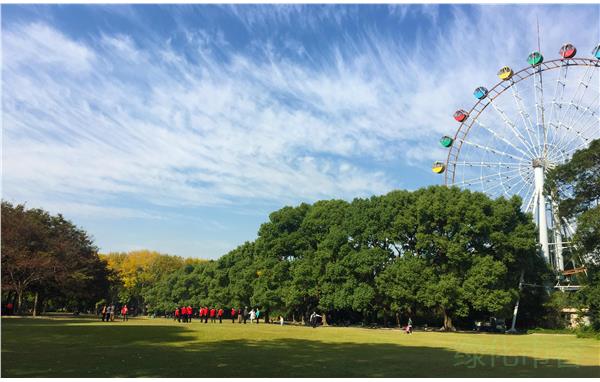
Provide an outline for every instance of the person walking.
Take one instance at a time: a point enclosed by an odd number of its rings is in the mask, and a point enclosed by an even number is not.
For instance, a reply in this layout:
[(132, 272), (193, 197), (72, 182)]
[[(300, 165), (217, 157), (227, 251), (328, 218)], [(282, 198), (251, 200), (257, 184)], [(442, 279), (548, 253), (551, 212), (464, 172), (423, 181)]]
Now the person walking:
[(242, 311), (241, 307), (239, 308), (238, 309), (237, 313), (238, 323), (242, 324), (241, 323), (242, 319)]
[(260, 314), (261, 313), (258, 307), (256, 309), (256, 324), (260, 323), (259, 322)]
[(108, 322), (110, 321), (110, 319), (112, 307), (111, 305), (108, 305), (106, 311), (106, 316), (105, 321)]
[(111, 322), (114, 322), (114, 319), (116, 311), (114, 304), (111, 304), (110, 318)]
[(236, 309), (234, 308), (231, 309), (231, 314), (232, 324), (235, 323), (236, 313)]
[(187, 307), (188, 323), (191, 323), (192, 318), (193, 314), (193, 310), (191, 306), (192, 305), (188, 305)]
[(248, 314), (248, 308), (246, 305), (243, 312), (243, 321), (245, 325), (247, 320)]
[(279, 316), (280, 325), (283, 326), (284, 324), (284, 319), (282, 315)]
[(255, 322), (254, 321), (256, 318), (256, 313), (254, 309), (254, 307), (250, 312), (250, 318), (251, 324)]
[(102, 315), (102, 322), (106, 322), (105, 321), (107, 314), (107, 306), (105, 305), (103, 305), (101, 313)]
[(217, 311), (218, 320), (219, 318), (219, 323), (222, 324), (222, 320), (223, 312), (224, 312), (222, 308), (219, 308), (218, 313)]
[(216, 309), (213, 307), (212, 309), (211, 307), (210, 313), (211, 323), (215, 323), (216, 322), (215, 317), (216, 313)]
[(205, 325), (208, 321), (208, 317), (209, 313), (208, 307), (204, 307), (204, 313), (205, 321)]
[(124, 305), (121, 310), (122, 321), (128, 321), (128, 315), (127, 317), (128, 309), (127, 305)]
[(309, 320), (312, 327), (315, 328), (316, 328), (317, 324), (317, 318), (321, 317), (320, 315), (316, 314), (317, 313), (313, 311), (313, 313), (311, 315)]
[(409, 316), (407, 327), (406, 325), (406, 334), (412, 334), (412, 320)]
[(175, 319), (179, 322), (181, 322), (180, 311), (179, 307), (176, 307), (175, 312)]

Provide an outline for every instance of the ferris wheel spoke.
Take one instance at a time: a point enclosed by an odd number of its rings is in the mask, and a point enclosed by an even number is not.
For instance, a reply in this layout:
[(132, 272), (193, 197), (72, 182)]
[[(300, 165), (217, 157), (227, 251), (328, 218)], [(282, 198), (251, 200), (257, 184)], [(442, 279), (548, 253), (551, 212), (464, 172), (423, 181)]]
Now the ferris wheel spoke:
[[(555, 90), (551, 106), (551, 111), (548, 125), (550, 128), (556, 124), (555, 119), (558, 120), (556, 113), (556, 109), (558, 104), (559, 109), (562, 108), (562, 100), (564, 96), (564, 92), (566, 85), (567, 73), (569, 65), (566, 65), (566, 61), (562, 61), (559, 73), (557, 77)], [(555, 139), (557, 134), (553, 134), (553, 142)]]
[(561, 122), (565, 125), (570, 125), (574, 116), (572, 116), (575, 110), (573, 106), (580, 105), (583, 98), (586, 92), (593, 77), (594, 71), (592, 66), (588, 66), (585, 71), (580, 80), (577, 87), (571, 99), (567, 104), (566, 110), (560, 114), (557, 124), (560, 126)]
[[(589, 116), (594, 116), (598, 113), (589, 106), (579, 105), (581, 104), (574, 105), (571, 101), (571, 103), (565, 105), (569, 108), (579, 111), (578, 115), (575, 120), (571, 119), (570, 123), (566, 123), (561, 120), (559, 120), (555, 127), (557, 130), (562, 126), (574, 126), (578, 124), (582, 118)], [(556, 143), (558, 144), (563, 143), (564, 140), (569, 138), (569, 134), (563, 133), (564, 134), (559, 134), (559, 138)], [(597, 94), (594, 100), (589, 104), (593, 105), (597, 104), (600, 94)]]
[(523, 157), (518, 157), (500, 150), (495, 149), (487, 146), (485, 146), (472, 142), (463, 139), (462, 142), (474, 147), (478, 148), (487, 152), (508, 157), (515, 160), (521, 160), (526, 159)]
[[(525, 139), (512, 128), (513, 132), (517, 138), (530, 153), (525, 152), (510, 141), (510, 140), (499, 134), (482, 123), (479, 119), (475, 118), (474, 121), (477, 125), (489, 132), (491, 135), (500, 140), (514, 149), (526, 157), (532, 155), (530, 149), (530, 148), (524, 140)], [(491, 102), (495, 109), (493, 102)]]
[[(528, 174), (523, 180), (521, 183), (521, 187), (515, 192), (515, 194), (520, 196), (522, 191), (529, 185), (529, 188), (533, 187), (533, 180), (532, 182), (533, 176), (530, 174)], [(527, 192), (526, 191), (525, 196), (529, 193)]]
[[(518, 180), (523, 176), (519, 173), (508, 175), (507, 174), (511, 172), (506, 172), (499, 174), (493, 174), (493, 178), (498, 178), (491, 187), (485, 189), (485, 183), (490, 183), (495, 179), (484, 179), (480, 182), (485, 191), (483, 191), (488, 193), (501, 187), (504, 189), (503, 192), (506, 191), (505, 183), (507, 183), (513, 180)], [(488, 175), (488, 177), (492, 177), (492, 175)]]
[[(513, 194), (520, 195), (520, 193), (525, 186), (530, 180), (531, 178), (528, 177), (524, 178), (521, 172), (510, 179), (504, 180), (501, 179), (500, 182), (504, 190), (504, 194), (509, 198), (512, 196), (507, 192), (513, 192)], [(516, 193), (513, 189), (516, 187), (519, 187), (519, 184), (521, 186)]]
[[(590, 127), (594, 125), (598, 120), (597, 113), (588, 106), (585, 107), (577, 105), (575, 110), (581, 110), (578, 115), (577, 119), (573, 120), (569, 125), (563, 124), (561, 121), (559, 127), (562, 126), (569, 132), (573, 132), (576, 134), (565, 134), (562, 140), (558, 141), (557, 145), (562, 147), (567, 146), (572, 143), (578, 138), (581, 139), (582, 142), (587, 144), (592, 139), (585, 137), (583, 133), (587, 131)], [(577, 129), (577, 127), (581, 121), (584, 117), (597, 117), (595, 118), (591, 118), (589, 122), (584, 124), (583, 128)], [(594, 99), (594, 104), (596, 101)]]
[(534, 143), (534, 139), (532, 138), (532, 134), (535, 134), (529, 113), (528, 114), (523, 104), (523, 100), (521, 97), (516, 84), (511, 77), (511, 91), (519, 114), (523, 122), (524, 129), (527, 135), (528, 139), (536, 154), (535, 156), (540, 155), (537, 152), (537, 147)]
[(526, 156), (536, 156), (532, 151), (533, 145), (527, 143), (524, 136), (518, 132), (514, 123), (509, 119), (504, 111), (491, 100), (490, 103), (495, 111), (499, 114), (504, 123), (513, 134), (528, 152), (528, 153), (518, 148), (513, 144), (509, 140), (490, 129), (486, 127), (477, 119), (474, 121), (487, 130), (493, 135), (497, 137), (521, 153)]
[(519, 167), (523, 166), (523, 162), (476, 162), (478, 161), (468, 162), (464, 161), (462, 162), (456, 162), (453, 164), (457, 166), (476, 167), (485, 167), (489, 168), (504, 167), (504, 168)]
[[(598, 113), (594, 111), (591, 107), (587, 106), (581, 106), (577, 105), (575, 108), (580, 111), (578, 118), (569, 125), (564, 124), (561, 120), (557, 122), (559, 123), (554, 125), (554, 129), (550, 131), (552, 131), (555, 133), (551, 142), (551, 145), (561, 147), (571, 138), (573, 134), (570, 134), (570, 130), (578, 125), (581, 120), (586, 117), (595, 117)], [(588, 130), (586, 128), (578, 130), (574, 129), (575, 133), (580, 132)], [(598, 94), (592, 103), (593, 104), (597, 103), (599, 95)], [(561, 129), (562, 126), (566, 129)], [(560, 104), (561, 107), (564, 104)]]
[[(494, 174), (485, 175), (481, 175), (478, 177), (469, 179), (455, 184), (456, 185), (473, 185), (478, 183), (482, 183), (484, 181), (490, 181), (493, 179), (498, 177), (498, 173), (492, 173)], [(504, 172), (501, 176), (506, 176), (506, 174), (511, 174), (515, 173), (519, 171), (519, 169), (512, 169), (514, 170), (509, 170)]]
[(547, 135), (544, 118), (543, 89), (543, 82), (541, 66), (538, 66), (535, 71), (533, 85), (534, 83), (535, 112), (536, 110), (536, 134), (538, 142), (538, 147), (542, 147), (542, 156), (545, 157), (547, 150)]
[(587, 143), (583, 142), (578, 145), (570, 148), (569, 149), (562, 152), (565, 156), (569, 157), (569, 156), (577, 151), (586, 147), (587, 147)]

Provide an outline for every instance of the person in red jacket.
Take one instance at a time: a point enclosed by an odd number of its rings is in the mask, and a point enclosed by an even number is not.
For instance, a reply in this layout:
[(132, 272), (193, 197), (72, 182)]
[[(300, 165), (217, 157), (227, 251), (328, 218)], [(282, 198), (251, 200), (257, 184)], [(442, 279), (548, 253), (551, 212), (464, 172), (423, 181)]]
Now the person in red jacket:
[(215, 316), (216, 314), (216, 310), (215, 308), (211, 308), (210, 310), (210, 314), (211, 322), (212, 323), (216, 322)]
[(127, 317), (128, 309), (127, 305), (124, 305), (121, 310), (122, 321), (128, 321), (128, 315)]
[(218, 311), (217, 315), (219, 320), (219, 323), (222, 323), (223, 310), (221, 307)]
[(232, 323), (235, 323), (236, 314), (236, 310), (237, 309), (233, 308), (231, 310), (231, 315)]
[(191, 322), (192, 318), (193, 310), (191, 306), (189, 305), (188, 304), (187, 310), (188, 318), (188, 322)]
[(180, 315), (180, 311), (178, 306), (175, 310), (175, 319), (179, 322), (181, 322)]
[(204, 310), (205, 323), (209, 322), (208, 321), (209, 312), (208, 307), (205, 307)]

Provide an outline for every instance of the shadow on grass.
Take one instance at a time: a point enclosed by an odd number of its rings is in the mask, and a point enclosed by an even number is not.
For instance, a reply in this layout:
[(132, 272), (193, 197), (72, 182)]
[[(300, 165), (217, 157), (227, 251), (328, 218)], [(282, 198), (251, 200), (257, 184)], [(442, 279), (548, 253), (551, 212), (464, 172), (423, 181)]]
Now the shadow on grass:
[(69, 326), (58, 324), (92, 322), (88, 320), (28, 320), (25, 324), (11, 321), (8, 325), (3, 320), (2, 337), (2, 377), (264, 377), (504, 377), (553, 377), (600, 376), (600, 367), (578, 366), (555, 359), (539, 359), (528, 357), (512, 357), (457, 353), (447, 349), (389, 344), (332, 343), (314, 340), (285, 338), (261, 341), (245, 339), (209, 342), (202, 338), (203, 333), (190, 331), (186, 327), (170, 325), (78, 325)]

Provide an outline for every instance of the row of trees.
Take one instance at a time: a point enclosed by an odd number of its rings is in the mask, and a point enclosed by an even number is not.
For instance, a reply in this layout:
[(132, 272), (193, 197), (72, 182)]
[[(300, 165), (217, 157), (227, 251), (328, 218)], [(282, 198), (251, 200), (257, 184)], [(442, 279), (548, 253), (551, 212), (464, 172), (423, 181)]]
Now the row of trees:
[[(24, 300), (31, 300), (34, 314), (42, 307), (62, 307), (75, 310), (94, 307), (102, 303), (126, 303), (140, 311), (170, 311), (178, 305), (260, 306), (266, 314), (279, 314), (295, 319), (306, 317), (314, 310), (322, 311), (331, 323), (363, 322), (396, 323), (404, 316), (452, 329), (456, 322), (461, 325), (489, 316), (509, 316), (519, 293), (518, 288), (521, 271), (528, 285), (552, 286), (556, 279), (538, 254), (536, 231), (531, 215), (522, 213), (520, 198), (492, 200), (481, 193), (440, 186), (435, 186), (413, 191), (395, 191), (385, 195), (351, 201), (330, 200), (284, 208), (272, 213), (259, 230), (257, 240), (243, 244), (217, 260), (209, 261), (187, 259), (146, 251), (100, 255), (89, 236), (60, 215), (54, 217), (42, 210), (2, 202), (2, 301), (14, 301), (20, 311)], [(547, 307), (558, 311), (562, 305), (588, 308), (595, 326), (600, 329), (600, 222), (600, 141), (594, 141), (588, 149), (576, 153), (570, 162), (553, 170), (547, 183), (548, 191), (560, 196), (560, 212), (563, 217), (576, 221), (577, 231), (570, 252), (570, 267), (587, 263), (587, 274), (578, 276), (585, 287), (575, 294), (548, 294), (549, 288), (529, 287), (521, 290), (520, 325), (540, 325)]]
[[(527, 281), (541, 284), (552, 277), (537, 251), (535, 227), (530, 216), (522, 212), (520, 198), (492, 200), (483, 194), (460, 189), (436, 186), (414, 191), (395, 191), (386, 195), (351, 201), (331, 200), (285, 208), (271, 214), (268, 222), (261, 226), (256, 241), (245, 243), (217, 260), (182, 267), (152, 286), (145, 297), (148, 305), (157, 310), (170, 310), (177, 305), (259, 306), (268, 313), (282, 314), (294, 318), (306, 317), (313, 309), (324, 312), (330, 322), (387, 322), (401, 315), (417, 315), (428, 322), (441, 324), (447, 329), (453, 329), (455, 320), (481, 318), (492, 315), (508, 316), (517, 297), (520, 272), (524, 270)], [(527, 320), (539, 315), (544, 292), (538, 289), (526, 290), (522, 305), (523, 317)]]
[(144, 314), (146, 310), (145, 300), (155, 284), (185, 265), (202, 263), (206, 260), (178, 257), (147, 250), (139, 250), (128, 252), (117, 252), (99, 255), (111, 272), (110, 287), (108, 296), (100, 301), (97, 305), (107, 303), (126, 304), (135, 311)]

